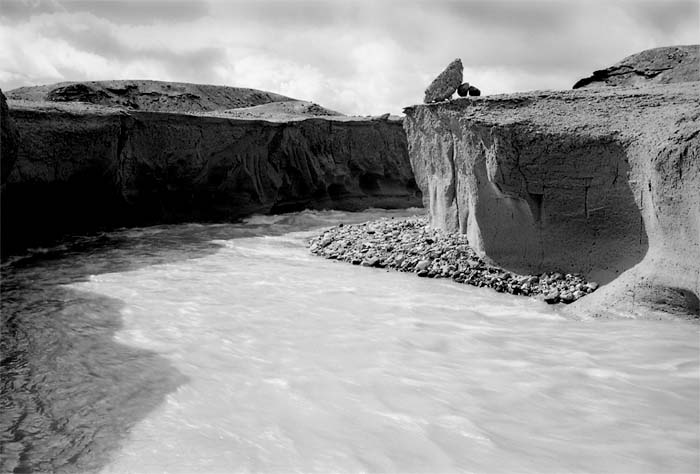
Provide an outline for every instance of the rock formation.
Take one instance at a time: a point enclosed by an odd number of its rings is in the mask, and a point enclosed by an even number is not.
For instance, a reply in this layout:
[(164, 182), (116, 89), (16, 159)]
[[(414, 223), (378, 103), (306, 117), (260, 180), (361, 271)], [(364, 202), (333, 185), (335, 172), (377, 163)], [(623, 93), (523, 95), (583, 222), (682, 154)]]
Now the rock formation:
[(429, 103), (443, 101), (449, 99), (455, 92), (462, 82), (463, 76), (463, 65), (459, 58), (451, 62), (444, 71), (439, 74), (428, 87), (425, 91), (424, 103)]
[(659, 317), (673, 313), (697, 316), (700, 291), (700, 102), (700, 82), (632, 88), (604, 88), (557, 92), (537, 92), (484, 97), (475, 100), (457, 99), (446, 103), (408, 107), (404, 121), (413, 169), (434, 226), (466, 233), (469, 242), (482, 256), (510, 270), (531, 273), (555, 270), (581, 274), (605, 284), (599, 291), (569, 306), (581, 314)]
[(643, 51), (625, 58), (616, 64), (606, 69), (595, 71), (592, 76), (578, 80), (572, 89), (611, 86), (635, 86), (655, 84), (665, 84), (681, 82), (690, 82), (700, 80), (700, 45), (691, 45), (687, 46), (680, 46), (662, 47)]
[[(219, 111), (194, 114), (156, 112), (74, 102), (8, 101), (20, 138), (17, 161), (2, 192), (2, 244), (5, 251), (33, 245), (68, 232), (84, 232), (117, 226), (174, 222), (230, 220), (256, 213), (284, 212), (309, 208), (359, 209), (369, 207), (407, 207), (422, 204), (408, 160), (406, 138), (400, 121), (338, 116), (269, 120), (232, 118), (223, 108), (235, 101), (232, 95)], [(156, 107), (172, 110), (176, 107), (162, 101)], [(188, 108), (202, 108), (193, 102)]]
[(0, 89), (0, 182), (4, 184), (10, 171), (13, 167), (17, 157), (18, 135), (16, 128), (10, 116), (5, 96)]
[(480, 96), (481, 94), (481, 93), (480, 89), (479, 89), (474, 86), (469, 86), (468, 91), (469, 96)]
[(457, 92), (460, 97), (465, 97), (469, 94), (468, 93), (470, 86), (470, 85), (467, 81), (466, 83), (462, 83), (457, 89)]

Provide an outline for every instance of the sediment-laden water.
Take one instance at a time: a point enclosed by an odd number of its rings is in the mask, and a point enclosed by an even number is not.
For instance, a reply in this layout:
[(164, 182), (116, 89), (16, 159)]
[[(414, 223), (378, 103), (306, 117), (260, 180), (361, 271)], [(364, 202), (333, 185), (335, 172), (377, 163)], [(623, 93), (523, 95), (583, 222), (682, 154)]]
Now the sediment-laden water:
[(1, 472), (392, 472), (697, 472), (700, 467), (700, 343), (698, 325), (684, 321), (573, 321), (562, 318), (555, 309), (537, 301), (453, 283), (331, 261), (311, 255), (305, 245), (317, 227), (408, 213), (376, 211), (363, 213), (313, 212), (250, 219), (243, 224), (166, 226), (118, 231), (94, 237), (72, 239), (59, 248), (39, 250), (2, 268), (2, 388), (0, 428)]

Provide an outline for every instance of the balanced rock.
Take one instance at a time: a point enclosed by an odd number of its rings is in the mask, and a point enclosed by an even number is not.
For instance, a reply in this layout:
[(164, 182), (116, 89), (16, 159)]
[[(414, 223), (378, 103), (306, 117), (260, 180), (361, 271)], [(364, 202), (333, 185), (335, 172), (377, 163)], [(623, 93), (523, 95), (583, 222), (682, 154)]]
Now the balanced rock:
[(468, 88), (468, 92), (469, 96), (480, 96), (481, 92), (479, 89), (474, 86), (469, 86)]
[(429, 103), (443, 101), (449, 99), (455, 92), (462, 82), (463, 76), (463, 65), (459, 58), (451, 62), (444, 71), (439, 74), (428, 87), (425, 91), (424, 103)]
[(460, 97), (464, 97), (468, 95), (469, 87), (470, 89), (470, 85), (467, 81), (458, 87), (457, 92)]

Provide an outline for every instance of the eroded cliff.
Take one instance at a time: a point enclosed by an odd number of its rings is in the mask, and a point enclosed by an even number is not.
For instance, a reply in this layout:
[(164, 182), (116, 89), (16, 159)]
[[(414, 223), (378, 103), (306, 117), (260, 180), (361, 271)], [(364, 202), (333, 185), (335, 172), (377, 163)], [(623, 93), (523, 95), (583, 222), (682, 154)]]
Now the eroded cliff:
[(6, 97), (0, 89), (0, 182), (4, 183), (13, 167), (17, 157), (18, 135), (16, 128), (10, 117)]
[(516, 271), (535, 272), (558, 270), (583, 274), (608, 285), (572, 306), (590, 314), (654, 317), (672, 313), (697, 315), (700, 290), (700, 103), (700, 83), (654, 86), (642, 89), (597, 89), (557, 92), (539, 92), (456, 100), (446, 103), (407, 107), (405, 124), (411, 162), (434, 226), (466, 233), (470, 244), (482, 255), (500, 265)]
[(359, 209), (369, 207), (406, 207), (422, 203), (408, 160), (406, 139), (400, 121), (360, 119), (344, 117), (312, 118), (280, 122), (232, 119), (222, 114), (200, 115), (139, 111), (80, 103), (9, 101), (10, 111), (20, 135), (18, 159), (3, 189), (2, 202), (2, 242), (5, 251), (40, 243), (69, 232), (83, 232), (105, 227), (188, 221), (231, 220), (255, 213), (280, 212), (311, 208)]

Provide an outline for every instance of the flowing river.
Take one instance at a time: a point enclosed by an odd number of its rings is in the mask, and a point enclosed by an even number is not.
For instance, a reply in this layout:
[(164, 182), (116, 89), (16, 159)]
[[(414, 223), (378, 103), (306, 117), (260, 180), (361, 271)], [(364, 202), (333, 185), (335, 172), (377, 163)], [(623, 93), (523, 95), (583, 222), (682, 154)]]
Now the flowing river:
[(163, 226), (121, 230), (87, 238), (75, 238), (54, 249), (41, 249), (2, 265), (2, 374), (0, 472), (208, 473), (243, 472), (607, 473), (697, 473), (700, 469), (700, 342), (698, 325), (688, 321), (573, 321), (541, 302), (440, 280), (349, 265), (312, 256), (305, 245), (319, 227), (408, 214), (412, 211), (308, 212), (252, 218), (240, 224)]

